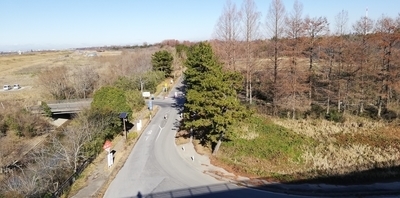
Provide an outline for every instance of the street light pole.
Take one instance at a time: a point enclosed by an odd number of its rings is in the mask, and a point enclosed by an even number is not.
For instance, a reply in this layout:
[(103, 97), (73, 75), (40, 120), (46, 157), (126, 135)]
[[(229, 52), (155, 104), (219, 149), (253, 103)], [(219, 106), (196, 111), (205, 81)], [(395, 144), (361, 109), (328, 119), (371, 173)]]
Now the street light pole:
[(125, 134), (125, 138), (127, 141), (127, 136), (126, 123), (128, 115), (129, 114), (125, 112), (121, 112), (119, 115), (119, 118), (122, 119), (123, 123), (124, 130)]

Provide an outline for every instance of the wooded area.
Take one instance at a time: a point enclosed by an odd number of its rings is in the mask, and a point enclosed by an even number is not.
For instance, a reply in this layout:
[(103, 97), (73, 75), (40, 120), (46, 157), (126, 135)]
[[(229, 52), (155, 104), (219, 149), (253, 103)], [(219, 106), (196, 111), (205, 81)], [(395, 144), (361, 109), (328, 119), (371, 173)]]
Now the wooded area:
[[(355, 24), (349, 24), (348, 12), (343, 10), (337, 14), (334, 22), (328, 22), (325, 16), (311, 17), (307, 15), (303, 16), (302, 5), (299, 1), (295, 2), (291, 11), (287, 13), (281, 0), (273, 0), (263, 22), (253, 0), (244, 0), (241, 9), (237, 9), (235, 5), (228, 1), (216, 25), (214, 38), (211, 42), (216, 53), (224, 63), (224, 69), (233, 70), (242, 72), (245, 79), (243, 94), (246, 100), (252, 103), (255, 97), (259, 105), (265, 105), (264, 112), (269, 114), (295, 118), (304, 118), (310, 115), (338, 120), (341, 115), (345, 113), (376, 118), (395, 119), (400, 112), (399, 104), (400, 50), (400, 15), (394, 18), (383, 15), (378, 19), (374, 20), (364, 16), (357, 20)], [(265, 28), (261, 28), (259, 24), (265, 24)]]

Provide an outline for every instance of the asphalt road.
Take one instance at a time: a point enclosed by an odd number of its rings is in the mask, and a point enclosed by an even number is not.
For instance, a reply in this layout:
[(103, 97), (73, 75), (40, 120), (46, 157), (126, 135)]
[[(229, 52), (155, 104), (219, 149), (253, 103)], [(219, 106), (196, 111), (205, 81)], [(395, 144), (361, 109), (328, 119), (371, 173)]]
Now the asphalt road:
[[(193, 167), (178, 154), (174, 141), (179, 115), (178, 109), (174, 107), (176, 104), (173, 98), (157, 99), (153, 101), (153, 105), (158, 105), (160, 108), (158, 112), (154, 117), (139, 139), (124, 165), (109, 186), (104, 196), (105, 198), (140, 197), (241, 197), (300, 197), (298, 196), (290, 196), (246, 188), (223, 182), (201, 172)], [(182, 98), (178, 103), (184, 102)], [(166, 114), (167, 119), (163, 119)]]

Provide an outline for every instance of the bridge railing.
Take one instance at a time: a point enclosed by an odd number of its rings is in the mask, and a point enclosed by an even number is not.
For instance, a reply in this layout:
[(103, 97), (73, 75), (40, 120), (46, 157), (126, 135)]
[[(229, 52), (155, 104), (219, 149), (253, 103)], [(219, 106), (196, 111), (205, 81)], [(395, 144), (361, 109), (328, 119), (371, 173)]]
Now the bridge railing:
[(89, 102), (93, 101), (93, 98), (88, 98), (84, 99), (75, 99), (59, 100), (48, 101), (45, 103), (50, 104), (56, 104), (67, 103), (82, 102)]

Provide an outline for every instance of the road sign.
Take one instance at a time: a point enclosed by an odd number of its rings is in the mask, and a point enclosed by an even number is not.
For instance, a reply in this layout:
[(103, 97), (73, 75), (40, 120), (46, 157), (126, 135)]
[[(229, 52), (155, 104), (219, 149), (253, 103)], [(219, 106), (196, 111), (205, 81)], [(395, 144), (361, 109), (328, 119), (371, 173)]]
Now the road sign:
[(108, 140), (107, 139), (103, 146), (103, 150), (104, 149), (107, 151), (109, 151), (112, 145), (110, 141)]
[(142, 92), (142, 96), (146, 98), (149, 98), (151, 96), (150, 92)]

